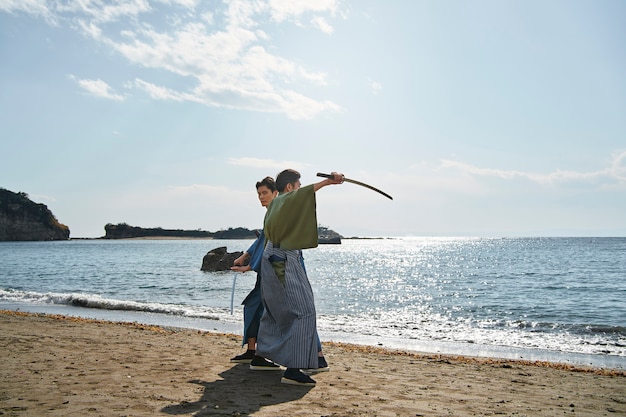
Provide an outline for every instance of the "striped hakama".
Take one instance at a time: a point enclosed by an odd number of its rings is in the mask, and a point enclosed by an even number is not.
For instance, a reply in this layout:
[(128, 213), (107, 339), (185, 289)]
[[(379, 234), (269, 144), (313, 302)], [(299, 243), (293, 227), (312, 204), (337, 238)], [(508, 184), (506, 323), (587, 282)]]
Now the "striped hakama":
[(273, 247), (273, 243), (268, 240), (261, 263), (261, 291), (265, 309), (260, 324), (257, 343), (257, 354), (283, 366), (290, 368), (318, 368), (318, 361), (319, 340), (316, 328), (316, 313), (313, 292), (305, 271), (301, 250), (286, 250)]

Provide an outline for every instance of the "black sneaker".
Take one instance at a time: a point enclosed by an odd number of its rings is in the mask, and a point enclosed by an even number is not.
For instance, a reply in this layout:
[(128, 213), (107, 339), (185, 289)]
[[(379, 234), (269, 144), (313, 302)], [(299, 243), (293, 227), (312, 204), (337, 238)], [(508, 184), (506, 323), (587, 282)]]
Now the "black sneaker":
[(323, 356), (318, 358), (318, 369), (317, 367), (318, 372), (326, 372), (330, 370), (327, 362)]
[(250, 363), (254, 357), (255, 355), (255, 350), (247, 350), (246, 352), (240, 355), (238, 355), (230, 359), (230, 362), (235, 363)]
[(281, 370), (280, 366), (262, 357), (258, 356), (254, 356), (254, 357), (250, 363), (250, 369), (258, 371), (268, 371)]
[(329, 372), (330, 369), (324, 357), (323, 356), (318, 358), (318, 368), (314, 368), (302, 369), (302, 372), (306, 374), (314, 374), (322, 372)]
[(310, 377), (299, 370), (295, 368), (287, 368), (283, 375), (281, 379), (281, 383), (286, 384), (292, 385), (307, 386), (315, 386), (317, 382)]

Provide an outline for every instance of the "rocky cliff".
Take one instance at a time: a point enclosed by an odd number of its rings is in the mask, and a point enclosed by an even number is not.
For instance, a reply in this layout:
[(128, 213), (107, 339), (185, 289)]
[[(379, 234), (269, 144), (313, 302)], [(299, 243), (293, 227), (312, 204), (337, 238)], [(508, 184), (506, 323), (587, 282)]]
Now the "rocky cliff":
[(37, 203), (31, 201), (26, 193), (20, 192), (16, 193), (0, 187), (0, 241), (38, 241), (65, 240), (69, 239), (70, 231), (66, 225), (60, 223), (46, 205)]

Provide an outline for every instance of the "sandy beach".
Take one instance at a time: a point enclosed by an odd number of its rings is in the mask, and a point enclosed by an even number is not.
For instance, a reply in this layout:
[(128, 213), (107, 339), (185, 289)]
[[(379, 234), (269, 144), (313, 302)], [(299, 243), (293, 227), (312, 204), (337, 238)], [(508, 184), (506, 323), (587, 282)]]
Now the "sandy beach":
[(530, 416), (609, 416), (626, 415), (626, 371), (574, 367), (568, 365), (421, 354), (342, 344), (324, 343), (324, 349), (332, 371), (314, 376), (318, 386), (308, 388), (280, 384), (281, 372), (252, 372), (247, 365), (230, 363), (229, 358), (241, 352), (239, 336), (141, 325), (16, 312), (0, 311), (0, 415), (5, 416), (283, 416), (474, 416), (501, 415)]

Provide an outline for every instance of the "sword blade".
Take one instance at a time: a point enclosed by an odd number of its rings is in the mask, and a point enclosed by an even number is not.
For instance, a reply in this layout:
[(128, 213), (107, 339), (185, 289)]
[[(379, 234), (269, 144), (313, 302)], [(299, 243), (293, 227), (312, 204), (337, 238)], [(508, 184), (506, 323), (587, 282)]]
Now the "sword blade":
[(389, 195), (381, 190), (375, 187), (365, 183), (355, 180), (347, 178), (344, 178), (344, 181), (348, 182), (365, 187), (370, 189), (381, 194), (390, 199), (393, 200), (393, 198)]
[(233, 315), (234, 299), (235, 290), (237, 277), (237, 273), (235, 273), (233, 279), (232, 289), (231, 294), (230, 313), (232, 315)]
[[(392, 200), (394, 199), (391, 196), (377, 188), (368, 184), (355, 180), (347, 178), (344, 178), (344, 181), (359, 185), (372, 190), (379, 193)], [(320, 177), (328, 178), (332, 178), (332, 175), (329, 174), (317, 173), (317, 176)]]

